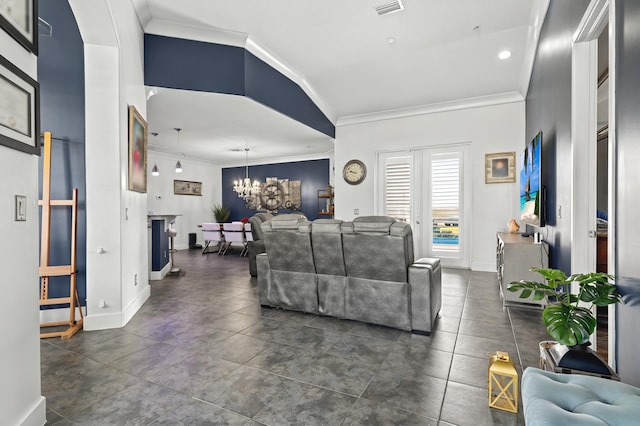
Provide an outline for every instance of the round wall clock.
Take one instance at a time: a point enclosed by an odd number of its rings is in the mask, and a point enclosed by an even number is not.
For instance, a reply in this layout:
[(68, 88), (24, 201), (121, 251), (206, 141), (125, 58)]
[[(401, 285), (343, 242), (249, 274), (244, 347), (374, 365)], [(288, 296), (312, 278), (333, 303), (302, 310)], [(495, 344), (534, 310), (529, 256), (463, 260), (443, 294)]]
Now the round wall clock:
[(366, 177), (366, 166), (362, 161), (353, 159), (347, 162), (343, 169), (343, 177), (346, 182), (352, 185), (357, 185), (364, 181)]

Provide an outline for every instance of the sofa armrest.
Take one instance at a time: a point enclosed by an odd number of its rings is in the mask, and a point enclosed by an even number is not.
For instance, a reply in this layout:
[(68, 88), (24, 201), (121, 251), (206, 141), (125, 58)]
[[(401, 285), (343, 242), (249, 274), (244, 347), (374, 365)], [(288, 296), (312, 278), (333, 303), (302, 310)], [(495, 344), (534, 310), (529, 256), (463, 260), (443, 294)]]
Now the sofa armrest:
[(429, 258), (421, 258), (409, 266), (408, 282), (411, 288), (411, 300), (412, 330), (419, 333), (430, 334), (433, 328), (442, 304), (441, 295), (441, 269), (439, 259)]

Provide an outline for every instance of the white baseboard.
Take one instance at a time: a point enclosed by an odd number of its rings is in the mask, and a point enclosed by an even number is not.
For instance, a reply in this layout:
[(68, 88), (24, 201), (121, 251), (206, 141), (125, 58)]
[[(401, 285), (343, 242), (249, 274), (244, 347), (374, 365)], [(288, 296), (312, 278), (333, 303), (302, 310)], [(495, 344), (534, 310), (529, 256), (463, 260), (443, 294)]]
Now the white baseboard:
[(170, 270), (171, 268), (171, 262), (168, 262), (162, 269), (161, 271), (150, 271), (149, 280), (160, 280), (164, 278)]
[(497, 272), (496, 269), (496, 263), (494, 262), (472, 262), (471, 266), (471, 270), (474, 271), (493, 272)]
[(43, 426), (46, 422), (46, 398), (41, 395), (39, 399), (30, 411), (19, 424), (21, 426)]
[(150, 296), (150, 287), (148, 284), (129, 305), (123, 310), (122, 317), (122, 326), (126, 325), (129, 321), (142, 306)]
[(135, 314), (150, 296), (150, 287), (148, 284), (141, 292), (123, 311), (111, 313), (89, 315), (85, 317), (83, 329), (87, 331), (103, 330), (123, 327)]
[(105, 329), (120, 328), (123, 326), (122, 319), (122, 312), (113, 312), (115, 313), (97, 314), (89, 315), (85, 317), (83, 325), (83, 329), (86, 331), (103, 330)]

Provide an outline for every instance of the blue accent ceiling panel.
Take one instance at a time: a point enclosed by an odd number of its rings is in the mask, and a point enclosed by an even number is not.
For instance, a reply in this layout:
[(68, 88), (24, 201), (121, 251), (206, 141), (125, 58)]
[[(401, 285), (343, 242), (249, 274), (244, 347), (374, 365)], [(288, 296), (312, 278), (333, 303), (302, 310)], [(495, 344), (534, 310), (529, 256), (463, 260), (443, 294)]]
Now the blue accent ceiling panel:
[[(324, 190), (329, 182), (330, 172), (330, 164), (329, 159), (314, 160), (249, 166), (249, 177), (262, 183), (269, 177), (276, 177), (280, 179), (301, 180), (301, 210), (310, 221), (318, 218), (318, 205), (317, 190)], [(245, 178), (245, 167), (222, 168), (222, 204), (231, 209), (230, 221), (237, 221), (244, 217), (250, 217), (258, 211), (246, 209), (244, 200), (233, 191), (233, 181)], [(277, 213), (290, 213), (290, 210), (282, 209)]]
[(145, 34), (144, 62), (145, 66), (145, 85), (178, 89), (245, 96), (259, 103), (275, 110), (301, 123), (333, 138), (335, 137), (335, 127), (324, 114), (297, 84), (243, 48), (224, 45), (149, 34)]
[(249, 52), (245, 52), (245, 90), (246, 96), (251, 98), (319, 131), (335, 139), (335, 127), (315, 104), (299, 86), (288, 78)]
[(145, 74), (145, 85), (225, 94), (244, 95), (244, 49), (237, 47), (149, 34), (145, 34), (144, 56)]

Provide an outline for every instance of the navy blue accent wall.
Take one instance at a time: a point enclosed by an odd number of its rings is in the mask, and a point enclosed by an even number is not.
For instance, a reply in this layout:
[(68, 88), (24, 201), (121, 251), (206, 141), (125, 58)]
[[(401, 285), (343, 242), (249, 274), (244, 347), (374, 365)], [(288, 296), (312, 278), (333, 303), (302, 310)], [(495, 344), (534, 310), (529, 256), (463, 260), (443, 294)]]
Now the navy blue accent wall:
[(144, 49), (145, 85), (198, 91), (240, 95), (244, 95), (244, 49), (237, 47), (169, 37), (149, 34), (145, 34)]
[[(72, 199), (72, 188), (78, 188), (79, 203), (77, 233), (77, 287), (81, 304), (86, 306), (86, 222), (85, 147), (84, 60), (83, 43), (73, 14), (67, 0), (48, 0), (39, 2), (39, 16), (53, 26), (52, 37), (39, 36), (38, 78), (41, 91), (41, 131), (51, 131), (55, 139), (52, 144), (51, 195), (52, 199)], [(71, 213), (69, 207), (52, 207), (51, 224), (50, 265), (70, 264)], [(68, 297), (69, 277), (51, 277), (49, 291), (50, 297)], [(42, 197), (42, 155), (39, 161), (39, 196)]]
[(152, 271), (161, 271), (164, 266), (166, 266), (169, 261), (169, 240), (168, 233), (165, 229), (165, 219), (160, 220), (152, 220)]
[(242, 48), (224, 45), (149, 34), (145, 34), (144, 62), (145, 68), (145, 85), (217, 93), (241, 95), (246, 96), (287, 116), (331, 137), (335, 137), (335, 127), (330, 121), (298, 85), (264, 62)]
[(322, 112), (300, 87), (291, 80), (249, 52), (245, 50), (245, 90), (246, 96), (251, 98), (319, 131), (335, 139), (335, 128)]
[[(588, 0), (568, 1), (552, 1), (547, 14), (540, 36), (539, 48), (536, 54), (526, 101), (526, 137), (523, 143), (523, 148), (541, 129), (543, 133), (543, 145), (542, 150), (543, 172), (542, 181), (546, 188), (546, 207), (547, 227), (539, 230), (550, 244), (550, 265), (569, 273), (571, 268), (571, 168), (567, 166), (571, 157), (571, 76), (572, 36), (589, 2)], [(562, 206), (562, 219), (558, 220), (556, 214), (558, 206)]]
[(617, 165), (615, 180), (616, 184), (616, 194), (610, 194), (616, 201), (616, 245), (615, 249), (617, 282), (625, 298), (626, 304), (617, 306), (617, 332), (616, 336), (618, 371), (623, 381), (640, 387), (640, 364), (637, 357), (640, 352), (640, 341), (637, 328), (640, 321), (640, 263), (638, 257), (640, 250), (640, 240), (637, 232), (640, 186), (640, 169), (637, 162), (640, 157), (640, 128), (638, 124), (638, 112), (640, 108), (640, 86), (638, 78), (638, 69), (640, 69), (640, 3), (636, 0), (620, 0), (616, 3), (616, 73), (615, 77), (616, 91), (616, 129), (617, 141), (615, 154)]
[[(269, 177), (276, 177), (280, 179), (301, 180), (301, 210), (310, 221), (318, 218), (318, 207), (317, 190), (324, 190), (329, 182), (329, 159), (303, 161), (249, 166), (249, 178), (263, 182)], [(245, 178), (245, 167), (222, 168), (222, 204), (231, 210), (230, 221), (239, 220), (245, 217), (250, 217), (258, 211), (246, 209), (243, 199), (238, 197), (233, 190), (233, 181)], [(290, 213), (289, 210), (282, 209), (277, 213)]]

